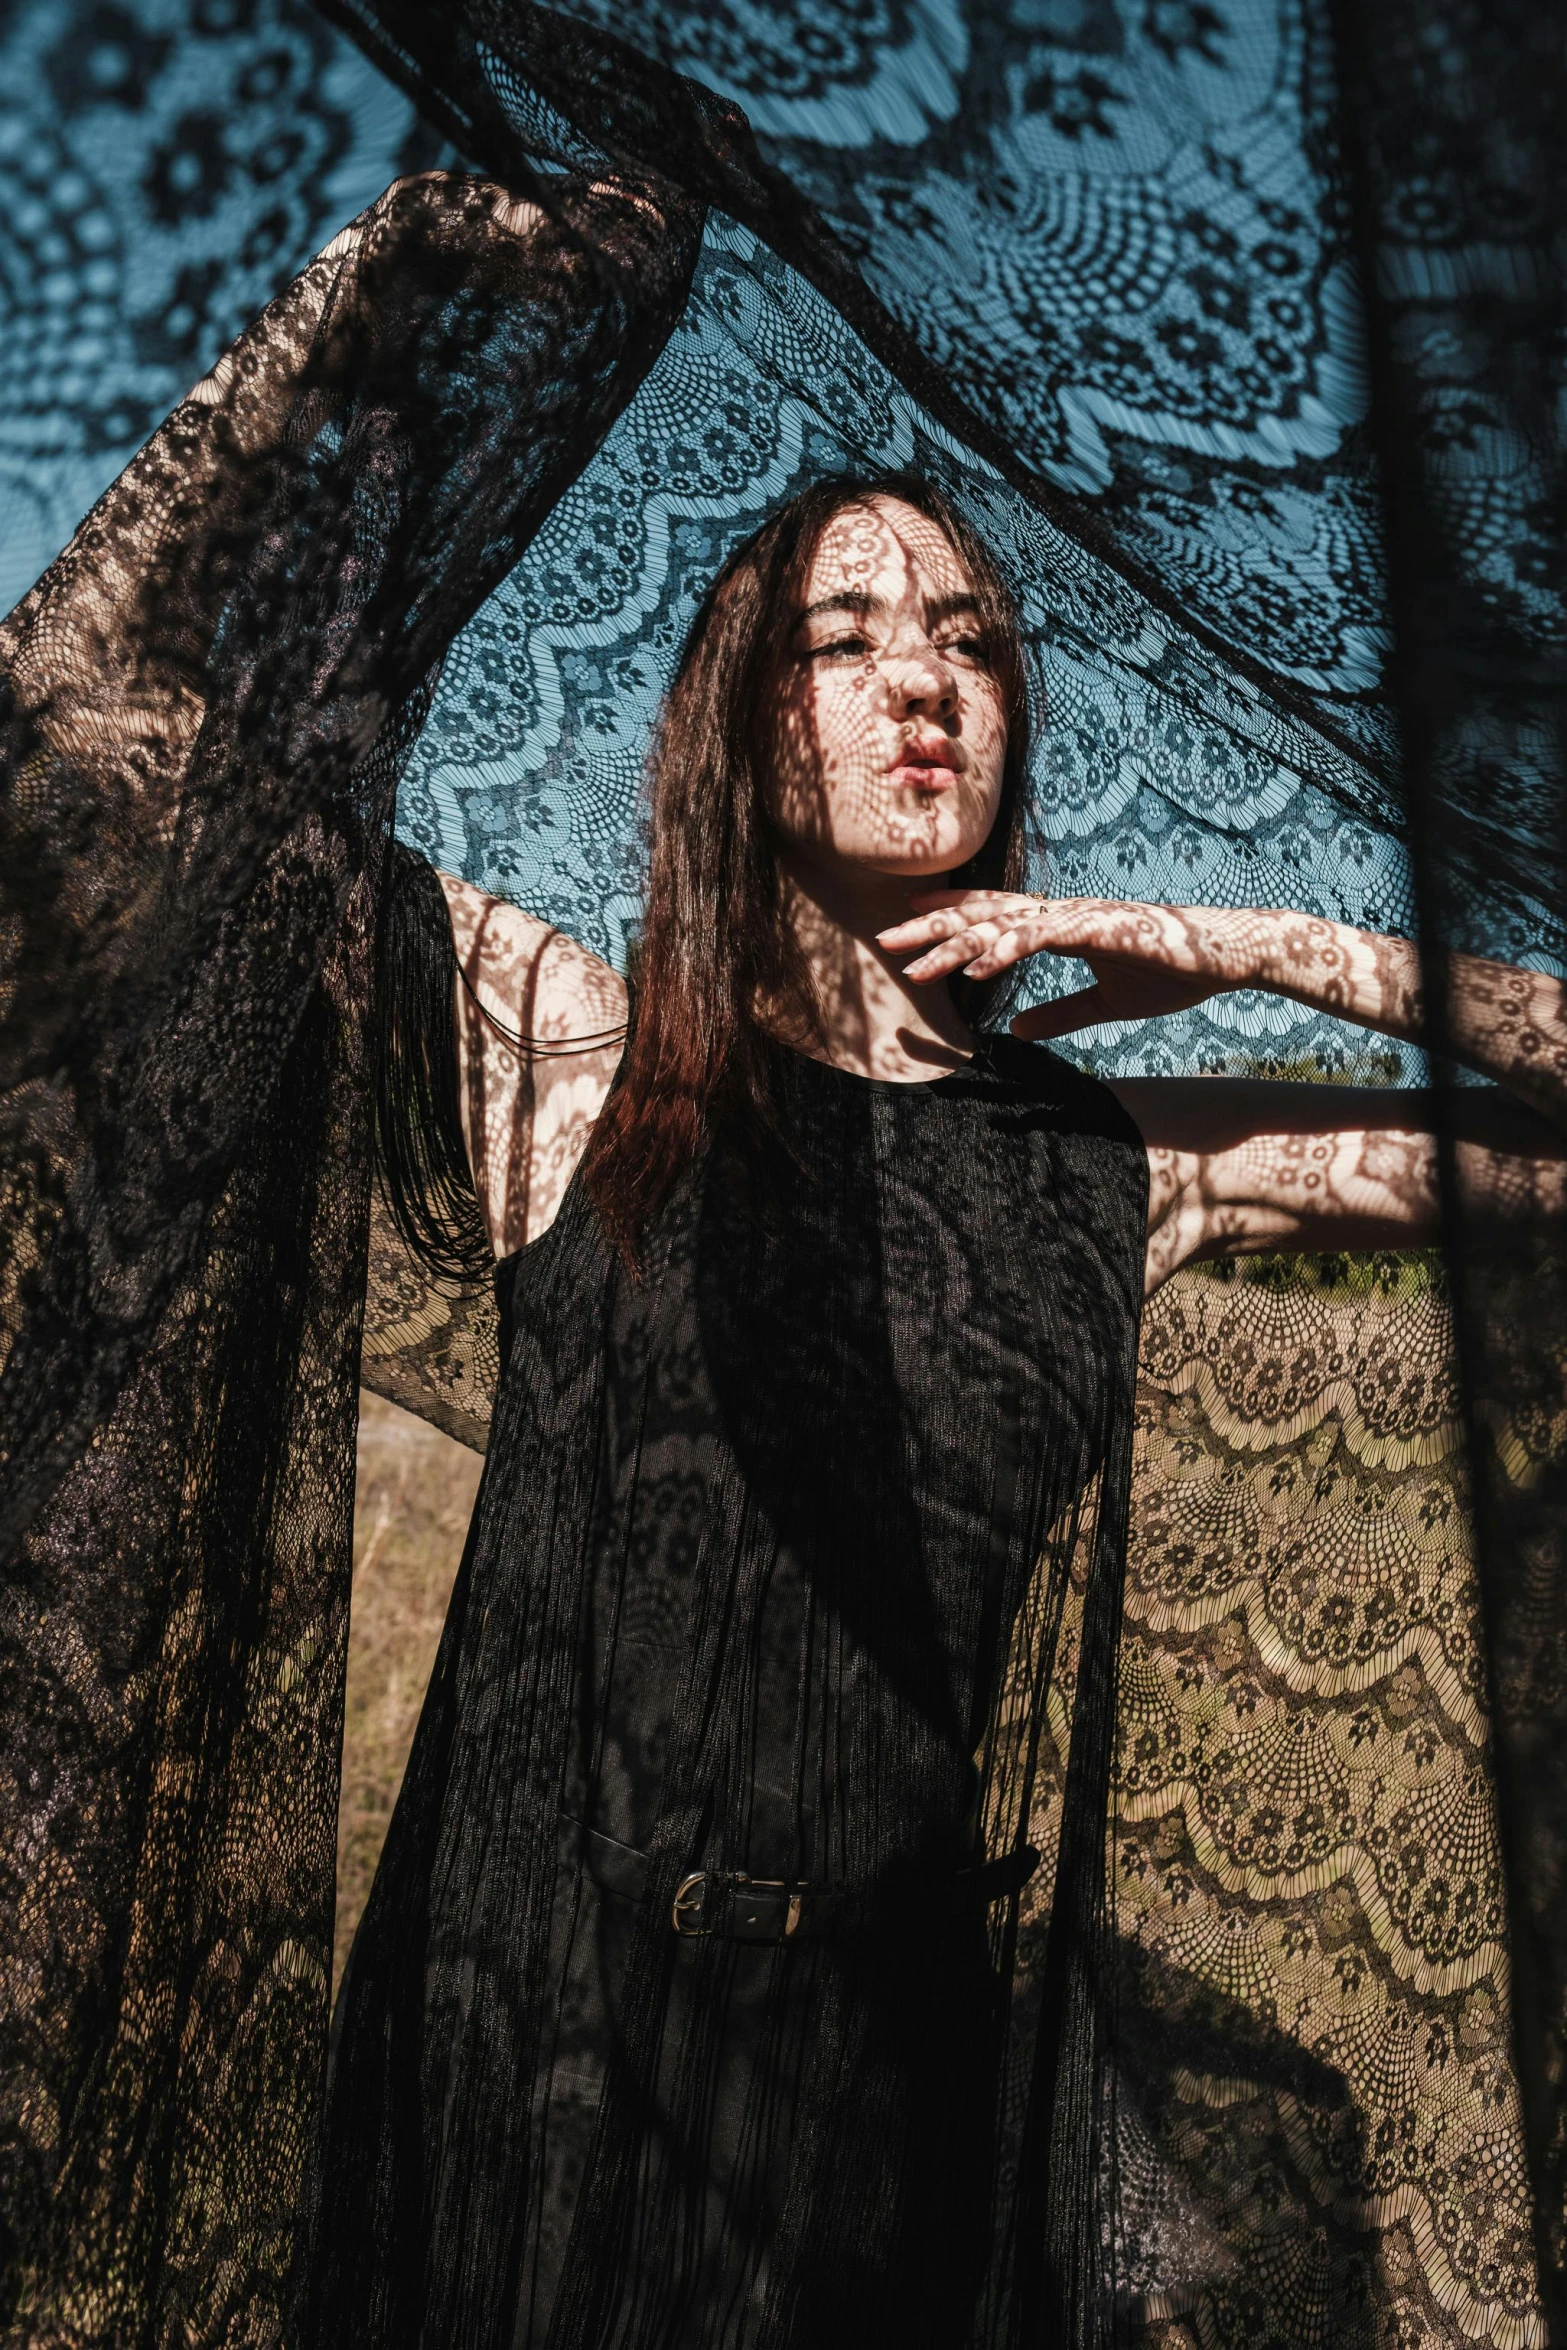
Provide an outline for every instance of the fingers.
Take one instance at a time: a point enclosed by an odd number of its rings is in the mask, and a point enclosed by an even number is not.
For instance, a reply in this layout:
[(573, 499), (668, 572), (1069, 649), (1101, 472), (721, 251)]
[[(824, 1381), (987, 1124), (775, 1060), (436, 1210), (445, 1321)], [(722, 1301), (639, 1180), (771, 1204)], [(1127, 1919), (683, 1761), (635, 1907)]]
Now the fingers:
[(1021, 1039), (1035, 1041), (1050, 1040), (1109, 1020), (1113, 1015), (1106, 1003), (1102, 989), (1097, 984), (1019, 1013), (1010, 1023), (1012, 1035)]
[(955, 904), (953, 910), (922, 915), (878, 932), (877, 939), (880, 946), (892, 953), (910, 952), (939, 942), (955, 934), (965, 926), (966, 917), (959, 913)]
[(879, 944), (890, 953), (913, 953), (950, 942), (967, 932), (986, 933), (985, 946), (1009, 933), (1027, 931), (1030, 943), (1024, 952), (1113, 953), (1136, 960), (1165, 960), (1157, 927), (1169, 909), (1090, 899), (1049, 899), (1023, 893), (973, 890), (915, 893), (910, 901), (919, 909), (910, 919), (878, 933)]
[(1028, 924), (1007, 926), (990, 921), (969, 923), (904, 966), (904, 975), (921, 984), (961, 971), (973, 979), (985, 980), (1039, 949)]
[(931, 909), (879, 933), (878, 942), (888, 953), (916, 955), (904, 968), (905, 976), (925, 984), (963, 970), (975, 978), (988, 978), (1044, 943), (1030, 934), (1028, 924), (1038, 924), (1042, 901), (1028, 896), (1000, 892), (924, 892), (913, 902)]
[(975, 898), (965, 898), (936, 914), (927, 914), (876, 934), (876, 941), (891, 954), (907, 954), (917, 947), (922, 951), (901, 968), (905, 978), (924, 984), (959, 971), (972, 980), (990, 980), (1031, 954), (1084, 954), (1084, 942), (1051, 937), (1050, 910), (1035, 898), (1018, 900), (998, 896), (980, 913)]
[(1042, 901), (1019, 894), (983, 891), (943, 891), (917, 894), (910, 900), (920, 911), (911, 918), (878, 933), (878, 942), (891, 953), (907, 952), (945, 940), (979, 920), (997, 921), (1039, 911)]
[(977, 979), (988, 979), (1025, 956), (1044, 952), (1081, 957), (1098, 972), (1112, 964), (1189, 983), (1201, 994), (1248, 982), (1245, 939), (1236, 940), (1237, 925), (1253, 919), (1215, 910), (1096, 899), (1051, 899), (1013, 893), (943, 891), (919, 894), (912, 900), (920, 912), (879, 934), (879, 943), (888, 953), (918, 955), (906, 973), (919, 982), (947, 976), (961, 969)]

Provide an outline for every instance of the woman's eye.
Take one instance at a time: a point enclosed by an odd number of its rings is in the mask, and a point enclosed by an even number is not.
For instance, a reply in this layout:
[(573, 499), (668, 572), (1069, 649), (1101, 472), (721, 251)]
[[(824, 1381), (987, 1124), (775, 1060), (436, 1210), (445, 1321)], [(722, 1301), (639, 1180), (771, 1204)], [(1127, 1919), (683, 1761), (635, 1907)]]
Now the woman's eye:
[(967, 661), (983, 665), (988, 661), (988, 648), (984, 639), (977, 635), (964, 635), (948, 641), (937, 649), (945, 656), (956, 655)]
[(832, 640), (812, 648), (813, 655), (860, 657), (868, 653), (869, 649), (868, 641), (862, 635), (851, 635)]

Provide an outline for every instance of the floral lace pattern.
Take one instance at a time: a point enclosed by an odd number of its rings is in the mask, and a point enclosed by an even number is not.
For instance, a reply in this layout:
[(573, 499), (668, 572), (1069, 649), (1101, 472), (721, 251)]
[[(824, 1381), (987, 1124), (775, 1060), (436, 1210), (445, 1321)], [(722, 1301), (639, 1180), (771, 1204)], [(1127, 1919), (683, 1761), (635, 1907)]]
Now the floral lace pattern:
[(1483, 1665), (1447, 1300), (1425, 1260), (1400, 1259), (1182, 1275), (1149, 1307), (1121, 1681), (1119, 1812), (1112, 1849), (1134, 2018), (1123, 2172), (1127, 2262), (1174, 2341), (1236, 2342), (1287, 2292), (1292, 2340), (1332, 2327), (1351, 2342), (1539, 2343), (1527, 2171), (1509, 2041), (1509, 1980)]
[(0, 145), (0, 207), (7, 229), (0, 275), (0, 610), (24, 593), (143, 440), (281, 285), (399, 171), (438, 160), (439, 144), (402, 97), (300, 0), (22, 0), (0, 30), (0, 73), (8, 120)]
[[(1116, 1815), (1107, 1849), (1124, 1963), (1120, 2267), (1154, 2345), (1243, 2346), (1268, 2308), (1298, 2341), (1334, 2324), (1355, 2344), (1538, 2345), (1541, 2331), (1510, 2020), (1505, 1916), (1450, 1305), (1434, 1258), (1270, 1260), (1177, 1275), (1145, 1312), (1122, 1659)], [(482, 1445), (488, 1401), (466, 1387), (467, 1430), (448, 1417), (453, 1376), (472, 1382), (494, 1341), (491, 1301), (437, 1296), (427, 1278), (407, 1271), (372, 1288), (369, 1383)], [(1075, 1679), (1077, 1617), (1069, 1601), (1053, 1715), (1056, 1753), (1032, 1841), (1053, 1850)], [(1529, 1423), (1498, 1432), (1498, 1448), (1526, 1474)]]
[[(369, 425), (357, 474), (311, 409), (304, 473), (253, 473), (257, 420), (359, 265), (336, 248), (139, 458), (10, 629), (23, 862), (0, 863), (35, 1025), (4, 1069), (18, 1155), (3, 1324), (19, 1434), (53, 1500), (7, 1593), (11, 1806), (29, 1863), (0, 1883), (15, 1935), (53, 1934), (70, 1967), (22, 1969), (7, 2205), (28, 2237), (15, 2323), (84, 2342), (116, 2339), (156, 2294), (164, 2330), (215, 2342), (275, 2333), (323, 2008), (330, 1767), (365, 1168), (353, 1111), (373, 850), (408, 743), (381, 721), (444, 668), (399, 795), (398, 828), (440, 861), (521, 898), (620, 959), (639, 902), (638, 779), (652, 714), (700, 592), (729, 547), (805, 479), (843, 467), (915, 463), (951, 486), (1015, 576), (1038, 675), (1040, 869), (1060, 889), (1313, 910), (1533, 964), (1562, 960), (1562, 786), (1554, 704), (1561, 562), (1558, 204), (1547, 13), (1385, 0), (1327, 22), (1306, 0), (869, 0), (399, 8), (396, 56), (362, 0), (336, 12), (487, 169), (649, 153), (711, 207), (690, 301), (603, 448), (574, 400), (613, 357), (559, 310), (558, 467), (529, 477), (539, 520), (408, 619), (380, 697), (315, 657), (355, 642), (390, 514), (368, 493), (413, 460)], [(1533, 2343), (1562, 2276), (1564, 1867), (1561, 1266), (1546, 1237), (1484, 1234), (1455, 1192), (1448, 1241), (1460, 1379), (1440, 1293), (1419, 1270), (1175, 1282), (1148, 1316), (1114, 1868), (1126, 1954), (1122, 2263), (1144, 2330), (1166, 2342)], [(68, 12), (30, 0), (5, 19), (3, 62), (25, 105), (0, 161), (17, 263), (0, 285), (0, 474), (13, 562), (36, 570), (165, 407), (343, 214), (434, 145), (388, 81), (281, 0), (85, 0)], [(487, 1311), (436, 1293), (376, 1241), (367, 1375), (473, 1441), (487, 1416)], [(1416, 1073), (1275, 999), (1232, 998), (1092, 1048), (1102, 1067)], [(214, 630), (261, 478), (283, 504), (251, 631)], [(219, 847), (226, 808), (244, 837), (234, 920), (161, 862), (170, 841)], [(487, 492), (523, 462), (481, 397), (440, 457)], [(265, 2132), (227, 2133), (211, 2082), (264, 2081)], [(55, 2227), (80, 2228), (69, 2315), (50, 2296)], [(277, 555), (308, 516), (322, 576)], [(1464, 1478), (1458, 1395), (1482, 1440)], [(419, 379), (435, 415), (457, 367)]]
[[(1374, 929), (1408, 930), (1413, 916), (1403, 859), (1362, 810), (1369, 778), (1290, 713), (1240, 689), (1197, 645), (1159, 624), (1120, 577), (1026, 504), (993, 470), (952, 443), (812, 288), (733, 222), (710, 220), (690, 308), (636, 400), (510, 578), (454, 645), (399, 794), (399, 833), (434, 861), (527, 904), (620, 963), (641, 903), (639, 786), (655, 712), (704, 589), (726, 554), (780, 501), (819, 473), (914, 465), (943, 479), (997, 548), (1017, 582), (1042, 716), (1033, 782), (1041, 877), (1056, 891), (1213, 903), (1297, 902)], [(1151, 1070), (1250, 1063), (1364, 1069), (1367, 1039), (1276, 997), (1222, 997), (1181, 1020), (1097, 1040), (1096, 1065)], [(1390, 1047), (1381, 1074), (1404, 1066)]]

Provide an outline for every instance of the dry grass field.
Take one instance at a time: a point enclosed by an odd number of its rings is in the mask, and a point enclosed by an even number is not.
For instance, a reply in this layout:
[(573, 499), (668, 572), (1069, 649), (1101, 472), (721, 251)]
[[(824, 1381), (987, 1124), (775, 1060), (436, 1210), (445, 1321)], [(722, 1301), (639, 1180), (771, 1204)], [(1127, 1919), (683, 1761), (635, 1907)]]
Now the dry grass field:
[(351, 1629), (338, 1850), (336, 1973), (338, 1979), (365, 1900), (405, 1764), (461, 1552), (482, 1465), (479, 1456), (417, 1418), (366, 1392), (361, 1396)]

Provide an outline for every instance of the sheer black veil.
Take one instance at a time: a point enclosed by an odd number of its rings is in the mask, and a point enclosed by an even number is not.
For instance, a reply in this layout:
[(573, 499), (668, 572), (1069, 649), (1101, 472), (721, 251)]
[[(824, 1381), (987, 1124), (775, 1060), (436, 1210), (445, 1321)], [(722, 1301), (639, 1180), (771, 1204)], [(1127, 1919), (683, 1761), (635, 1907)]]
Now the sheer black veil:
[[(933, 465), (976, 456), (1031, 592), (1248, 752), (1286, 743), (1334, 819), (1395, 844), (1409, 866), (1443, 1094), (1444, 985), (1450, 949), (1559, 960), (1566, 918), (1563, 69), (1550, 13), (1469, 0), (1286, 11), (1314, 112), (1328, 240), (1350, 273), (1371, 386), (1365, 418), (1330, 460), (1301, 425), (1292, 488), (1322, 498), (1331, 551), (1377, 529), (1386, 667), (1356, 684), (1334, 669), (1308, 598), (1274, 605), (1222, 552), (1250, 500), (1275, 494), (1255, 417), (1179, 415), (1163, 449), (1129, 423), (1138, 365), (1281, 296), (1293, 231), (1275, 219), (1238, 259), (1201, 221), (1211, 316), (1150, 324), (1143, 353), (1093, 345), (1101, 372), (1089, 412), (1055, 399), (1051, 302), (1033, 341), (971, 295), (1028, 279), (1045, 200), (1023, 179), (996, 182), (983, 251), (955, 235), (1010, 73), (1054, 136), (1096, 155), (1111, 82), (1061, 64), (1055, 22), (1019, 10), (888, 11), (888, 31), (831, 15), (721, 11), (723, 69), (699, 70), (703, 11), (332, 3), (331, 13), (473, 170), (410, 179), (327, 247), (156, 432), (0, 631), (0, 1485), (7, 1703), (0, 1762), (6, 2322), (16, 2340), (109, 2343), (281, 2339), (301, 2210), (308, 2205), (330, 1987), (334, 1829), (356, 1392), (364, 1333), (372, 1074), (369, 1023), (397, 793), (452, 644), (590, 465), (684, 317), (704, 229), (738, 222), (853, 328), (822, 377), (846, 405), (874, 362), (928, 418)], [(1440, 2143), (1348, 2146), (1339, 2043), (1190, 1987), (1179, 1919), (1233, 1891), (1247, 1854), (1137, 1810), (1164, 1762), (1137, 1745), (1191, 1548), (1197, 1452), (1253, 1494), (1236, 1427), (1270, 1425), (1273, 1490), (1313, 1468), (1306, 1410), (1245, 1389), (1261, 1331), (1298, 1391), (1338, 1399), (1403, 1531), (1390, 1583), (1416, 1581), (1441, 1477), (1477, 1567), (1488, 1747), (1458, 1717), (1413, 1614), (1406, 1652), (1364, 1703), (1411, 1755), (1403, 1810), (1365, 1828), (1371, 1858), (1337, 1877), (1315, 1847), (1251, 1912), (1278, 1917), (1313, 1869), (1322, 1981), (1399, 1974), (1386, 1950), (1427, 1795), (1399, 1672), (1433, 1733), (1493, 1774), (1510, 1973), (1477, 1984), (1457, 1925), (1421, 1947), (1419, 1992), (1394, 2008), (1470, 2066), (1472, 2112), (1517, 2097), (1538, 2297), (1506, 2302), (1517, 2338), (1567, 2343), (1567, 1823), (1561, 1241), (1555, 1230), (1487, 1227), (1447, 1151), (1443, 1269), (1437, 1282), (1396, 1269), (1313, 1318), (1264, 1282), (1190, 1291), (1155, 1310), (1147, 1329), (1119, 1746), (1074, 1824), (1120, 1809), (1122, 2119), (1083, 2114), (1103, 2168), (1057, 2198), (1073, 2338), (1250, 2339), (1270, 2276), (1269, 2218), (1239, 2217), (1242, 2141), (1219, 2092), (1182, 2104), (1189, 2076), (1260, 2084), (1279, 2212), (1318, 2161), (1345, 2338), (1370, 2342), (1396, 2291), (1444, 2341), (1496, 2290), (1476, 2175), (1506, 2158)], [(1218, 8), (1101, 11), (1217, 72), (1246, 41)], [(876, 46), (952, 88), (928, 186)], [(1371, 2281), (1357, 2198), (1460, 2217), (1411, 2227), (1415, 2281)], [(1205, 1589), (1189, 1656), (1263, 1684), (1256, 1628)], [(802, 26), (837, 63), (873, 135), (844, 140), (803, 65)], [(1441, 1286), (1450, 1290), (1464, 1451), (1439, 1477)], [(1064, 1654), (1104, 1658), (1119, 1583), (1068, 1598)], [(1375, 1359), (1404, 1364), (1401, 1417), (1378, 1418)], [(1361, 1668), (1313, 1652), (1315, 1704)], [(1055, 2339), (1056, 2315), (1022, 2307), (1020, 2341)], [(1353, 1876), (1363, 1933), (1331, 1907)]]

